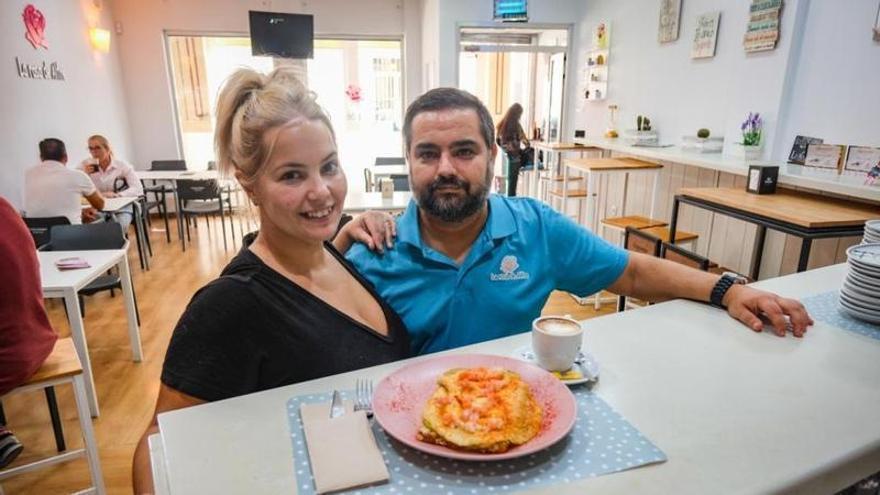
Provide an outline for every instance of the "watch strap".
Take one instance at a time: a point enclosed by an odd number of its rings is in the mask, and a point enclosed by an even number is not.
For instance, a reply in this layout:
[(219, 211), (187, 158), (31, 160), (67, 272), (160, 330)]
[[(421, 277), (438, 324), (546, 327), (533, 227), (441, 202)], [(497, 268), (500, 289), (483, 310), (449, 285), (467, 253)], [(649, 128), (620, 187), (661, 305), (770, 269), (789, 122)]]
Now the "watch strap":
[(732, 286), (737, 283), (737, 279), (724, 273), (719, 279), (714, 286), (710, 294), (710, 305), (723, 309), (726, 309), (722, 302), (725, 295)]

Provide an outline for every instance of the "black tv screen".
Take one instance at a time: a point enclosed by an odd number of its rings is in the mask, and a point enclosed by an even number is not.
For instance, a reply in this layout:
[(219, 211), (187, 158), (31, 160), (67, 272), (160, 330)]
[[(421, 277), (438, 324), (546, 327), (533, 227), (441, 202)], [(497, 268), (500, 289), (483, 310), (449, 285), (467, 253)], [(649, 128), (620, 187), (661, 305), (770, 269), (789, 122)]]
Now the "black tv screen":
[(293, 58), (298, 59), (313, 58), (314, 32), (312, 15), (307, 15), (253, 11), (249, 11), (250, 33), (252, 52), (253, 56), (272, 56), (282, 58)]

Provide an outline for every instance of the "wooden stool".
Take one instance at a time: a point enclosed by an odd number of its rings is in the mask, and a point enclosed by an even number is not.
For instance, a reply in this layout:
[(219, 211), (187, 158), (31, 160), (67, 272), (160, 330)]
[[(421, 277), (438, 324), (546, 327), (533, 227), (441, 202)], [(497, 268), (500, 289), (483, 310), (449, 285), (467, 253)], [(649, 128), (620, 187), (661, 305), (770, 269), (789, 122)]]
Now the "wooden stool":
[(600, 222), (600, 236), (605, 237), (605, 230), (607, 227), (620, 233), (620, 243), (622, 246), (624, 230), (629, 227), (639, 230), (654, 227), (664, 227), (669, 224), (661, 220), (635, 215), (630, 216), (612, 217), (603, 218)]
[[(690, 244), (690, 248), (695, 251), (697, 248), (698, 234), (677, 229), (676, 236), (675, 245)], [(665, 226), (657, 226), (655, 227), (649, 227), (644, 229), (640, 229), (641, 231), (652, 235), (659, 238), (664, 242), (669, 242), (669, 228)]]
[(564, 215), (567, 215), (567, 201), (572, 199), (577, 201), (577, 223), (582, 224), (582, 201), (587, 198), (587, 190), (584, 188), (571, 188), (565, 191), (561, 188), (556, 188), (549, 191), (551, 202), (550, 200), (551, 207), (557, 199), (560, 203), (559, 211)]
[(88, 402), (85, 391), (82, 368), (71, 338), (57, 340), (53, 350), (43, 364), (27, 382), (11, 391), (7, 395), (68, 383), (72, 383), (85, 448), (72, 450), (40, 460), (0, 471), (0, 481), (19, 474), (46, 467), (80, 457), (86, 457), (90, 470), (93, 486), (92, 491), (100, 495), (105, 493), (105, 489), (100, 466), (97, 446), (94, 434)]

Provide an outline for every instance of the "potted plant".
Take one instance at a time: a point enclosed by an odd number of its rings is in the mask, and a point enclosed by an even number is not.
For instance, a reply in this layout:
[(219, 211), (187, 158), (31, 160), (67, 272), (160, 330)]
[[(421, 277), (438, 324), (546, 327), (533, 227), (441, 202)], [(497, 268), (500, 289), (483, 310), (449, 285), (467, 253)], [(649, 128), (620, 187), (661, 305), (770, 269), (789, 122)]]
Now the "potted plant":
[(762, 143), (763, 120), (757, 112), (754, 113), (750, 112), (745, 120), (740, 126), (742, 134), (742, 142), (735, 144), (735, 148), (736, 154), (747, 159), (753, 159), (760, 158), (762, 153), (761, 147)]

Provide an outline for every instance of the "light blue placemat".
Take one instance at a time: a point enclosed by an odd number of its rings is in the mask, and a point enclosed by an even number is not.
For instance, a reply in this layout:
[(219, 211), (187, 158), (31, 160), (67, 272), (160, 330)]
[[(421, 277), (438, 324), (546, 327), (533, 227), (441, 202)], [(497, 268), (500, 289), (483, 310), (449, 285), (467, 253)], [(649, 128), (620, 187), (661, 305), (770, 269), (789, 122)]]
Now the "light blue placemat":
[[(549, 449), (517, 459), (492, 462), (472, 462), (456, 461), (422, 453), (393, 440), (372, 420), (372, 426), (376, 440), (391, 474), (390, 480), (384, 484), (352, 490), (351, 493), (375, 494), (438, 493), (450, 495), (512, 492), (543, 485), (565, 483), (665, 461), (666, 455), (595, 394), (585, 388), (573, 389), (578, 405), (578, 418), (571, 433)], [(293, 465), (299, 494), (314, 494), (315, 490), (300, 419), (299, 408), (301, 403), (329, 402), (331, 398), (329, 394), (298, 396), (288, 399), (287, 408), (293, 451)], [(341, 391), (344, 397), (353, 397), (353, 391)]]
[(838, 291), (834, 290), (805, 298), (801, 300), (804, 305), (814, 320), (819, 320), (827, 323), (835, 327), (851, 331), (880, 341), (880, 325), (875, 325), (852, 317), (840, 311), (838, 303)]

